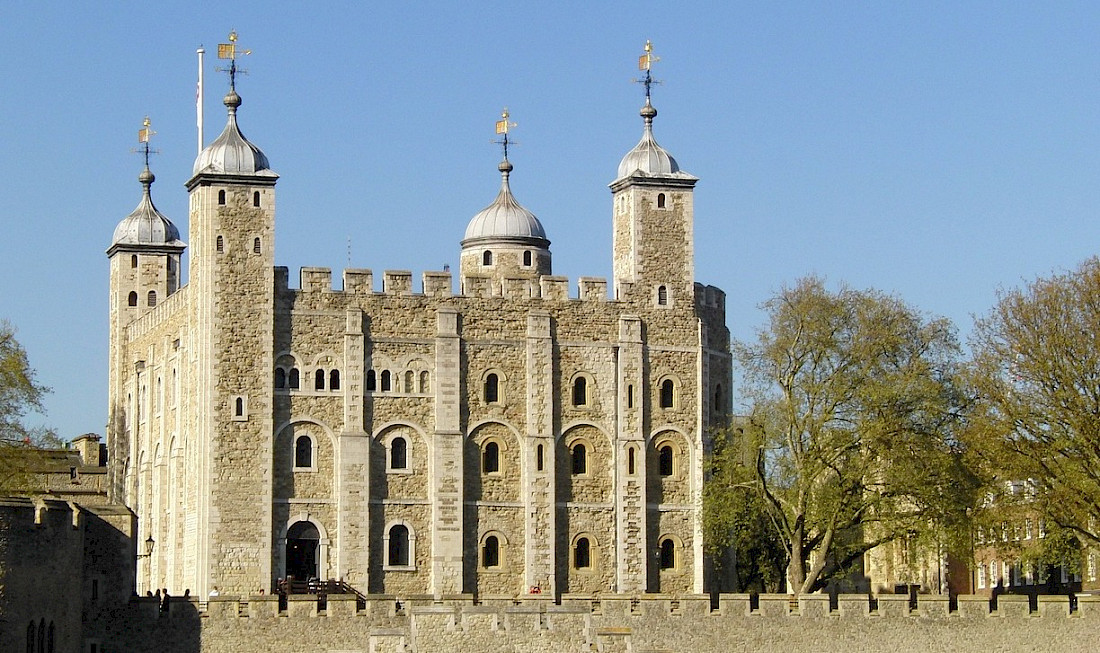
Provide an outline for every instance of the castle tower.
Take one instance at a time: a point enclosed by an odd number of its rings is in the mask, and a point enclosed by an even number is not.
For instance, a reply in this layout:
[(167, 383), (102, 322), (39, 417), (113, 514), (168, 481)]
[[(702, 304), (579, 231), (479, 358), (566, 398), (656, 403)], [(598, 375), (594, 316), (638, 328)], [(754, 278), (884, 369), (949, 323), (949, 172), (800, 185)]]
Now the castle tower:
[(271, 376), (273, 368), (275, 182), (278, 178), (263, 152), (245, 138), (237, 124), (237, 112), (242, 102), (235, 89), (235, 58), (230, 66), (230, 90), (223, 100), (229, 114), (223, 132), (196, 158), (192, 177), (186, 185), (190, 195), (191, 258), (190, 269), (193, 381), (189, 390), (194, 396), (193, 450), (185, 453), (193, 467), (194, 496), (199, 497), (195, 519), (195, 574), (193, 586), (203, 596), (213, 585), (228, 593), (244, 593), (269, 585), (272, 577), (272, 458), (273, 402)]
[(698, 179), (682, 171), (674, 158), (655, 141), (652, 124), (657, 112), (651, 103), (651, 64), (657, 60), (647, 41), (646, 52), (639, 61), (639, 67), (645, 71), (646, 99), (640, 113), (645, 123), (640, 142), (620, 162), (616, 180), (610, 185), (613, 195), (613, 271), (616, 297), (623, 300), (631, 298), (651, 305), (692, 307), (694, 300), (693, 236), (693, 188)]
[[(497, 122), (497, 133), (503, 134), (502, 141), (504, 158), (498, 167), (502, 177), (501, 188), (493, 202), (474, 216), (469, 223), (461, 243), (460, 274), (464, 285), (468, 277), (490, 277), (494, 295), (500, 294), (505, 279), (527, 279), (537, 284), (538, 277), (552, 274), (550, 243), (540, 222), (534, 214), (519, 204), (511, 192), (509, 180), (514, 165), (508, 160), (508, 130), (516, 125), (508, 121), (509, 115), (506, 109), (502, 115), (503, 119)], [(463, 294), (473, 291), (463, 287)]]
[[(153, 133), (147, 117), (139, 135), (146, 166), (138, 178), (144, 192), (137, 208), (117, 225), (107, 254), (110, 266), (109, 341), (109, 430), (110, 459), (125, 460), (129, 450), (129, 431), (127, 424), (136, 422), (136, 416), (128, 415), (130, 410), (141, 405), (126, 394), (124, 381), (133, 370), (122, 370), (123, 361), (127, 360), (123, 335), (126, 327), (180, 289), (180, 257), (186, 246), (181, 240), (177, 227), (155, 207), (151, 197), (151, 186), (156, 179), (149, 167), (149, 139)], [(112, 501), (124, 500), (124, 478), (117, 465), (112, 465), (109, 489)]]

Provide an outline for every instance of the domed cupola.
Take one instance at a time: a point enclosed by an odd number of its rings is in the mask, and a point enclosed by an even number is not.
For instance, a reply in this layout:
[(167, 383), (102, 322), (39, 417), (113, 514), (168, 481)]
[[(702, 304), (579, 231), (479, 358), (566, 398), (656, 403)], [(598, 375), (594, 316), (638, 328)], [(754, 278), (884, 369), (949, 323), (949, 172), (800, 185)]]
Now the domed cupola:
[(223, 101), (228, 110), (227, 123), (222, 133), (198, 155), (193, 168), (193, 175), (206, 174), (240, 176), (261, 176), (278, 177), (270, 168), (267, 157), (258, 147), (246, 139), (238, 125), (236, 115), (242, 100), (232, 87)]
[(623, 178), (638, 173), (649, 176), (658, 175), (672, 175), (680, 172), (680, 168), (674, 157), (657, 143), (653, 135), (652, 124), (657, 112), (650, 102), (650, 98), (646, 96), (646, 105), (641, 109), (640, 114), (644, 120), (644, 130), (640, 142), (624, 156), (619, 165), (617, 178)]
[(505, 108), (501, 120), (496, 123), (496, 133), (503, 135), (499, 143), (503, 145), (504, 159), (498, 166), (502, 178), (500, 191), (492, 203), (477, 213), (469, 222), (461, 246), (461, 270), (464, 290), (467, 277), (490, 277), (494, 294), (502, 291), (506, 279), (536, 279), (540, 276), (551, 274), (550, 242), (542, 225), (536, 216), (517, 201), (510, 188), (510, 175), (514, 167), (508, 159), (509, 129), (516, 124), (508, 122), (509, 114)]
[(181, 241), (178, 228), (163, 214), (155, 206), (151, 198), (151, 186), (156, 178), (147, 165), (139, 176), (139, 180), (143, 187), (143, 195), (136, 209), (120, 222), (115, 229), (111, 247), (108, 251), (109, 256), (117, 249), (135, 249), (161, 251), (182, 250), (186, 245)]

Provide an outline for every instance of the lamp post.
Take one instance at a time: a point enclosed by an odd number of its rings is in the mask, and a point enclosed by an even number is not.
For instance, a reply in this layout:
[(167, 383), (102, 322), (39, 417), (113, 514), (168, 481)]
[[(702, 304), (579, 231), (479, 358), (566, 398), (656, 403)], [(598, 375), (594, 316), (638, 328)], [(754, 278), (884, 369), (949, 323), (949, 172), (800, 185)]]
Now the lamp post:
[(145, 554), (137, 554), (136, 557), (138, 559), (151, 557), (155, 544), (154, 538), (150, 535), (145, 541), (144, 544)]

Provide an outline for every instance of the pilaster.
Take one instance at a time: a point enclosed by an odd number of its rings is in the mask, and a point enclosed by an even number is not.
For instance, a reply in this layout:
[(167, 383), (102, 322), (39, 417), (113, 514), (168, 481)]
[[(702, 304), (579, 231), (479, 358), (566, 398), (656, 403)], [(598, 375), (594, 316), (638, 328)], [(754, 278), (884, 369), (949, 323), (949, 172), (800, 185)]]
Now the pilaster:
[(434, 411), (436, 428), (431, 453), (429, 475), (431, 485), (429, 498), (432, 506), (432, 553), (431, 590), (436, 595), (462, 593), (463, 479), (463, 434), (461, 430), (461, 384), (459, 322), (459, 313), (453, 307), (442, 307), (437, 310), (437, 333), (435, 347), (436, 390)]
[(618, 453), (615, 494), (616, 512), (616, 585), (619, 592), (644, 592), (646, 588), (647, 569), (646, 522), (646, 445), (643, 427), (643, 395), (646, 391), (643, 381), (644, 358), (642, 320), (633, 316), (621, 316), (619, 322), (617, 378), (617, 429), (615, 446)]
[(554, 365), (551, 315), (544, 312), (531, 312), (527, 321), (526, 354), (526, 389), (527, 441), (523, 447), (523, 478), (525, 510), (525, 587), (537, 586), (545, 593), (556, 596), (555, 561), (555, 506), (554, 469), (556, 457), (554, 443)]

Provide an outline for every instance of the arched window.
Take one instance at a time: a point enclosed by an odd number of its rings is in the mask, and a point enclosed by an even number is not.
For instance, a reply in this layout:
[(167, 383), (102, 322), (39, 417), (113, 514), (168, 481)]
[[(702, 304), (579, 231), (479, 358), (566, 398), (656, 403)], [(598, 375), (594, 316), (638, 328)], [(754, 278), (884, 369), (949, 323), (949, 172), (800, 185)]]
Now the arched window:
[(386, 392), (390, 391), (391, 387), (391, 375), (388, 370), (384, 370), (381, 374), (381, 391)]
[(636, 449), (632, 446), (628, 448), (628, 463), (627, 465), (628, 469), (627, 471), (628, 475), (634, 475), (636, 472)]
[(225, 190), (219, 190), (218, 197), (218, 205), (226, 205), (226, 194)]
[(523, 266), (532, 266), (532, 254), (530, 250), (525, 250), (523, 256)]
[(46, 653), (55, 653), (55, 628), (54, 623), (55, 622), (51, 621), (48, 627), (46, 645)]
[(35, 643), (36, 633), (36, 626), (33, 621), (28, 625), (27, 632), (27, 648), (26, 646), (27, 653), (35, 653), (36, 649)]
[(334, 369), (329, 372), (329, 390), (340, 390), (340, 374), (338, 370)]
[(407, 451), (408, 447), (407, 440), (403, 437), (394, 437), (390, 442), (390, 468), (393, 470), (404, 470), (408, 468), (408, 464)]
[(274, 375), (274, 384), (276, 389), (284, 389), (286, 386), (286, 371), (282, 368), (276, 368)]
[(486, 568), (494, 568), (500, 566), (500, 546), (499, 539), (494, 535), (486, 536), (482, 549), (482, 566)]
[(493, 256), (491, 251), (487, 250), (483, 254), (483, 265), (488, 266), (492, 265), (493, 261)]
[(585, 569), (591, 567), (591, 549), (590, 540), (585, 537), (580, 537), (576, 542), (574, 548), (574, 567), (578, 569)]
[(294, 468), (311, 468), (312, 464), (313, 444), (312, 440), (309, 436), (301, 435), (295, 441), (295, 449)]
[(536, 465), (537, 471), (543, 471), (544, 467), (544, 445), (538, 444), (536, 452)]
[(325, 386), (325, 371), (322, 369), (315, 370), (314, 379), (315, 390), (323, 390)]
[(128, 306), (132, 307), (136, 307), (138, 304), (138, 293), (131, 291), (128, 296)]
[(672, 476), (674, 469), (674, 452), (673, 447), (669, 444), (664, 444), (658, 448), (658, 467), (660, 476)]
[(387, 564), (390, 566), (410, 566), (410, 536), (408, 528), (400, 523), (391, 527), (389, 534), (389, 538), (387, 556)]
[(497, 374), (491, 373), (485, 377), (484, 388), (484, 399), (485, 403), (495, 403), (499, 401), (499, 380)]
[(657, 301), (659, 305), (663, 306), (668, 304), (668, 294), (666, 286), (663, 285), (658, 287), (658, 296)]
[(260, 195), (259, 191), (254, 191), (253, 196), (253, 206), (255, 207), (259, 207), (260, 205)]
[(138, 257), (136, 254), (132, 254), (134, 255), (131, 255), (131, 268), (137, 268), (138, 266)]
[(244, 417), (244, 399), (241, 397), (236, 397), (234, 404), (234, 415), (237, 417)]
[(377, 383), (374, 376), (374, 370), (367, 370), (367, 391), (372, 392), (378, 387)]
[(157, 300), (156, 291), (149, 291), (147, 295), (147, 303), (150, 308), (156, 306)]
[(430, 392), (429, 373), (426, 371), (421, 371), (419, 377), (419, 393), (426, 393)]
[(261, 253), (261, 241), (258, 237), (254, 239), (253, 247), (253, 251), (256, 255)]
[(659, 193), (657, 196), (657, 208), (666, 208), (666, 197), (664, 193)]
[(216, 239), (216, 251), (220, 253), (224, 251), (224, 239), (220, 234)]
[(587, 378), (583, 376), (578, 376), (574, 381), (572, 403), (575, 406), (582, 406), (588, 404), (587, 395)]
[(45, 645), (46, 633), (45, 628), (46, 624), (44, 619), (39, 621), (38, 632), (38, 653), (45, 653)]
[(661, 383), (660, 390), (660, 404), (661, 408), (671, 408), (674, 406), (675, 396), (675, 385), (673, 379), (666, 379)]
[(675, 543), (671, 538), (667, 538), (660, 542), (659, 563), (660, 569), (674, 569), (676, 565), (676, 558)]
[(404, 392), (409, 394), (413, 393), (414, 389), (414, 373), (410, 370), (406, 370), (404, 377)]
[(572, 473), (576, 475), (586, 474), (587, 468), (587, 459), (586, 448), (583, 443), (578, 443), (573, 446), (571, 453), (572, 463)]
[(500, 449), (499, 444), (493, 441), (490, 441), (485, 444), (482, 454), (482, 472), (487, 474), (500, 473)]
[(290, 369), (289, 376), (289, 388), (295, 390), (299, 389), (300, 385), (299, 376), (299, 371), (296, 367)]

